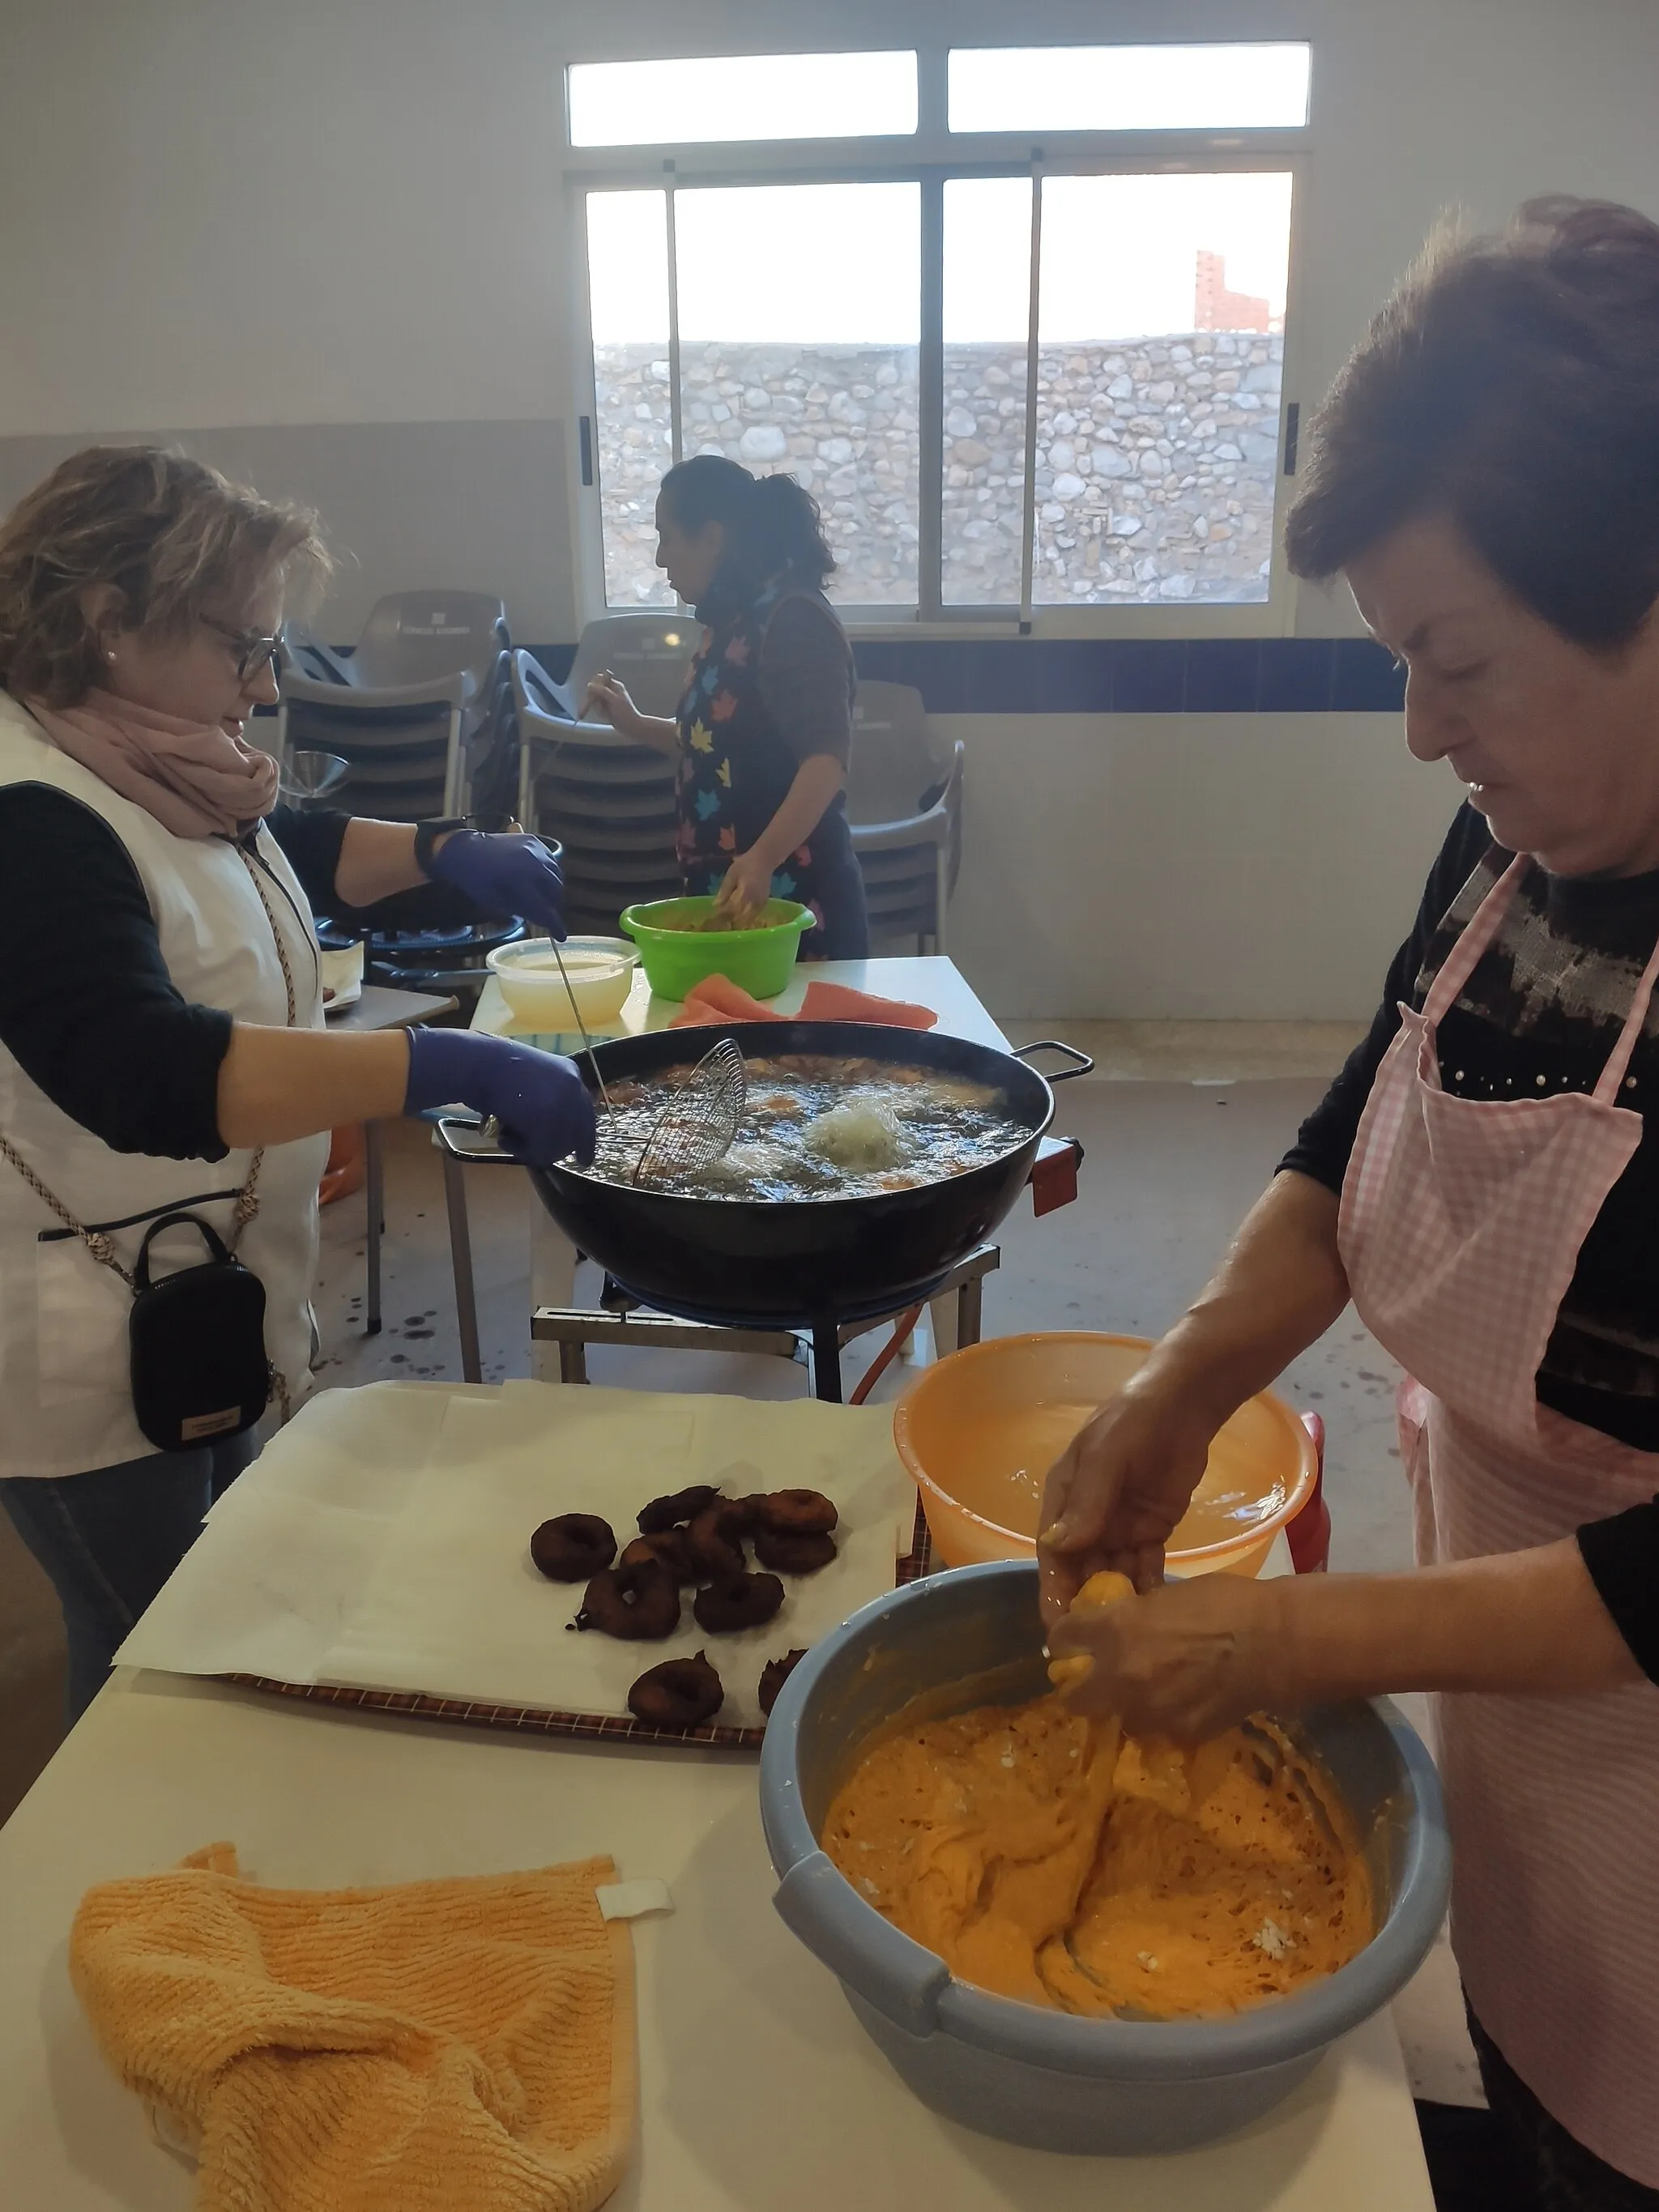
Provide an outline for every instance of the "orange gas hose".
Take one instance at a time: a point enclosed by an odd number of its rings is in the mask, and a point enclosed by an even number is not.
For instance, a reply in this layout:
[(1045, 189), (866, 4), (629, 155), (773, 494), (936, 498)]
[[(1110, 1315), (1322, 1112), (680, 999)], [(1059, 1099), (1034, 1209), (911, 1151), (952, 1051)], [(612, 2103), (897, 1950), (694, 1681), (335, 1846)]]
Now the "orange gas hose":
[(899, 1316), (890, 1338), (851, 1394), (848, 1402), (854, 1407), (865, 1403), (871, 1391), (914, 1332), (922, 1311), (921, 1305), (915, 1305)]

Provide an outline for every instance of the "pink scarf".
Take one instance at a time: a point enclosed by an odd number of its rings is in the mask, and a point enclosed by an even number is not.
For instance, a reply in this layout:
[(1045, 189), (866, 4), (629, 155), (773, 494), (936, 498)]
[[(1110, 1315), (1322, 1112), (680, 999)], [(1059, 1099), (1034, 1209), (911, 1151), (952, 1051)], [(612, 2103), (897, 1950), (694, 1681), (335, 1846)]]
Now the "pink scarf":
[(176, 836), (190, 838), (239, 836), (247, 824), (268, 814), (277, 797), (278, 771), (275, 760), (218, 726), (191, 724), (94, 688), (78, 705), (58, 710), (30, 700), (30, 710), (57, 745), (125, 798), (143, 807)]

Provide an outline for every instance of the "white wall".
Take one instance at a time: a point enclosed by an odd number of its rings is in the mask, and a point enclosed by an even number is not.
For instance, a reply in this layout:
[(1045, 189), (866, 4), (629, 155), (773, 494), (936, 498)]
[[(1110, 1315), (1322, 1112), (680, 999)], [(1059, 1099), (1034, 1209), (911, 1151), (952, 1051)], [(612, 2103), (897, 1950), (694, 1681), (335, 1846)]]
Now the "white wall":
[[(571, 365), (558, 140), (561, 65), (568, 58), (894, 42), (939, 24), (942, 0), (635, 0), (629, 8), (529, 0), (7, 0), (0, 43), (0, 495), (44, 449), (18, 441), (155, 431), (225, 433), (228, 451), (257, 452), (262, 484), (319, 500), (355, 559), (329, 616), (346, 635), (379, 592), (438, 581), (500, 587), (521, 638), (568, 639), (577, 620), (562, 504), (568, 474)], [(1363, 1014), (1451, 801), (1443, 782), (1403, 763), (1385, 720), (1237, 717), (975, 721), (971, 839), (957, 938), (971, 970), (1006, 1010), (1142, 1014)], [(1287, 35), (1314, 40), (1316, 120), (1307, 162), (1287, 393), (1313, 402), (1439, 208), (1455, 201), (1487, 222), (1540, 190), (1609, 194), (1659, 211), (1659, 10), (1638, 0), (1034, 0), (1014, 25), (1003, 0), (951, 0), (950, 29), (963, 42)], [(499, 426), (482, 483), (523, 487), (508, 528), (454, 462), (466, 426)], [(1304, 635), (1352, 629), (1352, 610), (1310, 591), (1296, 618)], [(1017, 911), (1048, 950), (1033, 981), (1005, 933)]]
[[(563, 424), (568, 414), (569, 337), (560, 197), (560, 70), (569, 58), (896, 41), (937, 28), (941, 0), (640, 0), (602, 9), (580, 0), (7, 0), (0, 39), (0, 435), (484, 421)], [(1316, 398), (1440, 207), (1459, 201), (1488, 221), (1540, 189), (1601, 192), (1659, 209), (1659, 136), (1653, 129), (1659, 14), (1647, 0), (1036, 0), (1013, 21), (1003, 0), (951, 0), (951, 34), (962, 40), (1294, 36), (1314, 40), (1316, 119), (1308, 162), (1290, 397)], [(568, 636), (574, 607), (534, 573), (503, 579), (525, 635)], [(1301, 626), (1315, 635), (1352, 625), (1314, 594)]]
[(1448, 769), (1427, 769), (1408, 757), (1395, 716), (1312, 714), (1279, 717), (1224, 714), (940, 718), (940, 728), (968, 745), (963, 869), (951, 913), (951, 951), (999, 1014), (1156, 1018), (1369, 1018), (1395, 948), (1408, 932), (1426, 872), (1461, 795)]

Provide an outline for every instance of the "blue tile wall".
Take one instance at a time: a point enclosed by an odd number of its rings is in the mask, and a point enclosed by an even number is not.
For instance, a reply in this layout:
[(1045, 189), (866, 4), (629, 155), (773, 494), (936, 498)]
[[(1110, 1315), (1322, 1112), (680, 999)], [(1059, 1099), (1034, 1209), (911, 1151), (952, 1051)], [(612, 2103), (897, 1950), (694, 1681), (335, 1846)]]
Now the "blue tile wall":
[[(930, 713), (986, 714), (1217, 713), (1400, 712), (1404, 703), (1404, 678), (1384, 649), (1369, 639), (1004, 639), (859, 640), (854, 647), (858, 672), (867, 679), (908, 684), (920, 690)], [(574, 645), (532, 647), (555, 679), (563, 679), (574, 659)]]

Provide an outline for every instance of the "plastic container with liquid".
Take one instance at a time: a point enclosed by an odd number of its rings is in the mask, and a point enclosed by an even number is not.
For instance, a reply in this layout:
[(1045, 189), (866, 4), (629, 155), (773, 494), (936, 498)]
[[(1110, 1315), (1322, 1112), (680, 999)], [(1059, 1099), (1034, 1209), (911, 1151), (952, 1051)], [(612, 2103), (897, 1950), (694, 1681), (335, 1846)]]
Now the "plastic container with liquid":
[[(1046, 1474), (1085, 1422), (1143, 1364), (1152, 1346), (1146, 1338), (1063, 1331), (996, 1339), (962, 1350), (925, 1370), (896, 1409), (894, 1428), (897, 1452), (917, 1484), (936, 1554), (950, 1567), (1033, 1555)], [(1274, 1394), (1263, 1392), (1240, 1407), (1217, 1434), (1201, 1482), (1166, 1552), (1166, 1566), (1177, 1577), (1223, 1571), (1252, 1576), (1260, 1571), (1279, 1530), (1296, 1516), (1312, 1493), (1317, 1472), (1316, 1444), (1297, 1417)]]
[(486, 965), (495, 974), (504, 1000), (515, 1022), (553, 1033), (600, 1029), (615, 1021), (629, 995), (639, 957), (635, 946), (623, 940), (603, 937), (575, 937), (562, 941), (556, 951), (550, 939), (541, 938), (513, 943), (489, 952)]

